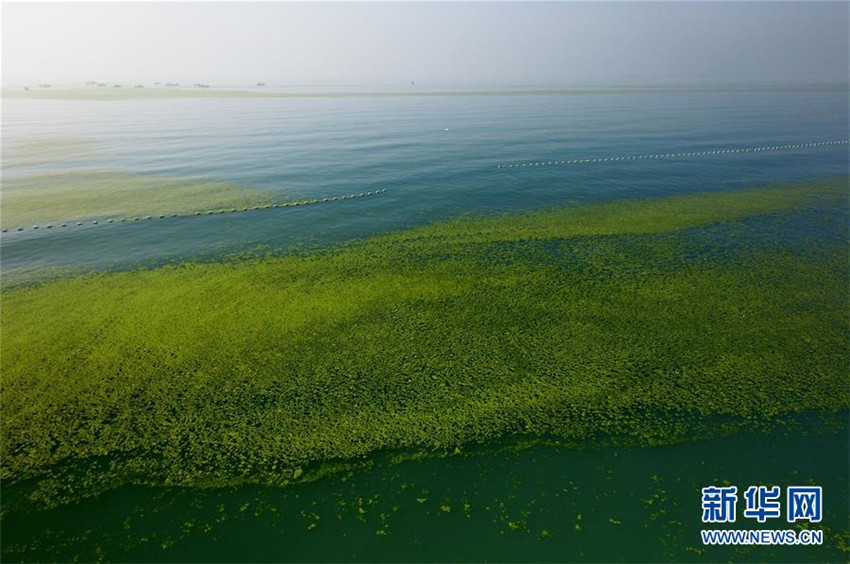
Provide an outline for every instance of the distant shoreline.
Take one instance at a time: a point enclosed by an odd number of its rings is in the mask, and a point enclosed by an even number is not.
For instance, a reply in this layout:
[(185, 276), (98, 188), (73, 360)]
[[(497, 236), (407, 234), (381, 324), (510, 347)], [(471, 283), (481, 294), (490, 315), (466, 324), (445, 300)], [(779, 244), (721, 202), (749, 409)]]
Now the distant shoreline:
[(615, 94), (649, 94), (757, 92), (783, 92), (806, 91), (837, 92), (848, 91), (848, 85), (786, 85), (782, 86), (696, 87), (649, 87), (545, 89), (502, 89), (428, 90), (320, 91), (301, 91), (293, 92), (222, 89), (169, 88), (155, 87), (136, 88), (130, 87), (116, 88), (112, 87), (98, 88), (57, 88), (43, 89), (3, 88), (2, 97), (7, 99), (74, 100), (89, 100), (98, 101), (171, 98), (325, 98), (418, 96), (441, 97), (474, 96), (518, 96), (527, 95), (550, 96), (573, 96)]

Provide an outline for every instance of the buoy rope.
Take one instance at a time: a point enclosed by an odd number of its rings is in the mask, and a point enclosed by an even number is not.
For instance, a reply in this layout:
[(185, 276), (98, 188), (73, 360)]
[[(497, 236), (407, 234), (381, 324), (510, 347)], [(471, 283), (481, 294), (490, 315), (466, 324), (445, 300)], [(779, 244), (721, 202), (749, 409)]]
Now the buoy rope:
[[(547, 166), (566, 166), (659, 159), (697, 157), (805, 149), (819, 148), (828, 146), (847, 145), (850, 140), (834, 140), (797, 144), (731, 148), (700, 151), (620, 156), (565, 160), (516, 162), (496, 165), (499, 169)], [(176, 218), (238, 212), (243, 212), (317, 204), (376, 195), (384, 193), (389, 189), (383, 189), (347, 195), (280, 203), (180, 213), (156, 214), (141, 216), (111, 218), (104, 221), (97, 219), (90, 219), (82, 221), (68, 221), (57, 224), (44, 224), (44, 229), (64, 228), (77, 226), (122, 223), (171, 218)], [(2, 233), (41, 229), (38, 223), (28, 228), (22, 227), (0, 229)]]
[(228, 208), (223, 208), (181, 213), (164, 213), (134, 216), (126, 216), (118, 218), (111, 218), (104, 220), (92, 219), (43, 224), (34, 224), (28, 228), (22, 227), (0, 229), (1, 233), (38, 230), (42, 228), (47, 229), (57, 229), (82, 226), (138, 222), (159, 219), (182, 218), (230, 213), (236, 213), (254, 211), (276, 208), (283, 208), (319, 204), (377, 195), (385, 193), (389, 189), (384, 189), (345, 195), (287, 202)]
[(499, 169), (529, 167), (552, 166), (568, 166), (654, 159), (661, 159), (726, 155), (732, 154), (807, 149), (848, 144), (848, 140), (835, 140), (798, 144), (778, 145), (758, 147), (732, 148), (687, 152), (663, 153), (595, 158), (564, 160), (516, 162), (496, 165)]

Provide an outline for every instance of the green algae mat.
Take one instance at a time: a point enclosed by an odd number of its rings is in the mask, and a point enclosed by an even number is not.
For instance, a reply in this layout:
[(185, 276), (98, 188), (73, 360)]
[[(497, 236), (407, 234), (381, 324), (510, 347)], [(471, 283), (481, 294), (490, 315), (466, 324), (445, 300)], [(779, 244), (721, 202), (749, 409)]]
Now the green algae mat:
[(848, 408), (848, 311), (847, 178), (748, 190), (607, 203), (495, 217), (466, 217), (295, 256), (236, 258), (213, 264), (187, 264), (130, 272), (89, 274), (2, 289), (2, 433), (0, 443), (5, 506), (48, 507), (125, 485), (214, 486), (251, 483), (275, 485), (307, 480), (382, 450), (448, 454), (513, 436), (550, 437), (572, 441), (606, 439), (635, 444), (664, 444), (770, 424), (798, 411), (836, 412)]
[[(103, 220), (134, 215), (184, 213), (210, 209), (239, 208), (275, 201), (275, 194), (234, 184), (189, 178), (167, 178), (130, 174), (117, 169), (83, 169), (39, 173), (7, 179), (3, 181), (2, 216), (2, 226), (6, 228), (91, 219)], [(67, 148), (56, 143), (61, 150)], [(75, 148), (74, 144), (68, 143), (68, 147)]]

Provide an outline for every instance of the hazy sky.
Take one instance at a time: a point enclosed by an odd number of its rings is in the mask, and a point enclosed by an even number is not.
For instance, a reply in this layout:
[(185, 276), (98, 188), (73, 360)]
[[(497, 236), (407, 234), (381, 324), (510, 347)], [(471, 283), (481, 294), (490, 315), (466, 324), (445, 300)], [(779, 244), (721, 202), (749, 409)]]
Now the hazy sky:
[(261, 80), (274, 85), (403, 85), (414, 79), (418, 86), (641, 84), (848, 82), (848, 22), (850, 2), (738, 2), (532, 3), (121, 3), (3, 4), (2, 43), (3, 80), (7, 86), (45, 81), (57, 84), (93, 80), (150, 83), (154, 81), (205, 82), (215, 85), (249, 85)]

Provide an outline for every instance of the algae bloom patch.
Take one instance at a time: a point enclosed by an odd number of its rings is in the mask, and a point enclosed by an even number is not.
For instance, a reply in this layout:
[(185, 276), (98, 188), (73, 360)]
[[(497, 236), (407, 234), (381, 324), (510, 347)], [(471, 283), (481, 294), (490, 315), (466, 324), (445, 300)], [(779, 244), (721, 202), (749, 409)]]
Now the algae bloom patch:
[(486, 218), (464, 218), (287, 258), (249, 258), (216, 264), (186, 264), (131, 272), (90, 274), (3, 291), (2, 468), (5, 503), (50, 505), (125, 484), (223, 485), (248, 481), (279, 484), (309, 477), (322, 462), (353, 460), (382, 449), (442, 452), (507, 436), (552, 436), (577, 440), (611, 436), (652, 445), (719, 433), (805, 410), (836, 410), (848, 407), (846, 179), (752, 190), (613, 203)]
[(235, 184), (190, 178), (173, 178), (132, 174), (112, 169), (86, 169), (41, 173), (3, 179), (2, 221), (3, 227), (93, 219), (105, 220), (133, 215), (140, 216), (191, 212), (197, 210), (233, 208), (258, 205), (273, 200), (275, 195), (271, 192), (253, 189)]

